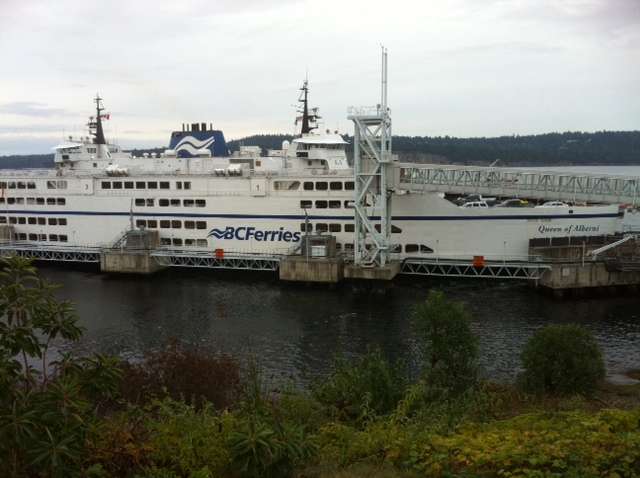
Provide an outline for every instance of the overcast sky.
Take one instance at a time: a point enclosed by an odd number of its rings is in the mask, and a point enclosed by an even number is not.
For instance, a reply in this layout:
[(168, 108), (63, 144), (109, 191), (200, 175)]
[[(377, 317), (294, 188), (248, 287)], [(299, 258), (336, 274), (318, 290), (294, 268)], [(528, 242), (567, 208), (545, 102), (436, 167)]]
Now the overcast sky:
[(427, 0), (413, 1), (341, 0), (108, 0), (0, 0), (0, 154), (51, 152), (64, 133), (83, 132), (82, 126), (92, 111), (92, 97), (99, 91), (113, 117), (107, 124), (107, 134), (125, 146), (167, 146), (169, 134), (183, 122), (213, 122), (229, 140), (256, 133), (292, 132), (297, 90), (308, 71), (312, 104), (320, 107), (326, 127), (352, 133), (345, 111), (349, 105), (372, 105), (379, 101), (380, 43), (389, 49), (389, 97), (395, 134), (418, 135), (491, 136), (573, 130), (640, 130), (640, 0)]

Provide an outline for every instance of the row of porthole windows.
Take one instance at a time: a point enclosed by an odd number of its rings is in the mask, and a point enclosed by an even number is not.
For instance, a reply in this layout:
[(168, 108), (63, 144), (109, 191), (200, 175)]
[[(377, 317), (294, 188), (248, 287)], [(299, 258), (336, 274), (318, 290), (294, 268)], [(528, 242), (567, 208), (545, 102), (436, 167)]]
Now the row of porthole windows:
[[(158, 200), (158, 206), (163, 207), (180, 207), (181, 205), (185, 207), (206, 207), (206, 199), (187, 199), (171, 198), (169, 199), (163, 198)], [(155, 207), (155, 199), (151, 198), (136, 198), (134, 202), (136, 206), (140, 206)]]
[[(342, 207), (350, 209), (354, 208), (354, 200), (347, 200), (343, 203), (339, 200), (315, 200), (315, 208), (320, 209), (338, 209)], [(314, 202), (310, 200), (300, 200), (300, 209), (309, 209), (314, 206)]]
[(180, 247), (184, 246), (187, 247), (208, 247), (207, 239), (198, 239), (188, 238), (184, 239), (180, 238), (169, 238), (161, 237), (160, 240), (160, 244), (164, 246), (176, 246)]
[[(158, 189), (170, 189), (170, 182), (168, 181), (101, 181), (101, 188), (104, 189)], [(176, 181), (175, 184), (176, 189), (181, 190), (191, 190), (191, 181)]]
[(62, 242), (68, 242), (68, 236), (61, 234), (49, 234), (47, 237), (47, 234), (39, 234), (29, 233), (31, 234), (23, 233), (15, 233), (15, 239), (19, 241), (39, 241)]
[(184, 229), (194, 229), (203, 230), (207, 229), (207, 225), (206, 221), (188, 221), (172, 220), (138, 219), (136, 222), (136, 227), (140, 228), (157, 229), (180, 229), (184, 227)]
[[(300, 223), (300, 231), (305, 232), (313, 232), (315, 227), (315, 232), (333, 232), (338, 233), (342, 232), (353, 233), (355, 229), (354, 223), (349, 223), (345, 224), (333, 223), (328, 224), (324, 223), (309, 223), (307, 228), (307, 223)], [(395, 234), (402, 233), (402, 229), (394, 225), (391, 225), (391, 232)], [(375, 229), (380, 233), (380, 225), (376, 224)]]
[(0, 196), (0, 204), (17, 204), (40, 205), (66, 205), (66, 198), (46, 197), (48, 198), (40, 197), (9, 197), (5, 198)]
[[(398, 254), (403, 252), (403, 247), (405, 253), (434, 253), (433, 249), (423, 244), (405, 244), (404, 246), (400, 244), (395, 244), (397, 245), (393, 245), (390, 252)], [(339, 251), (344, 249), (345, 252), (349, 251), (353, 251), (354, 248), (353, 243), (347, 243), (343, 245), (339, 243), (336, 243), (336, 250)]]
[(333, 181), (329, 182), (323, 181), (307, 181), (303, 183), (303, 189), (306, 191), (324, 191), (328, 190), (335, 191), (350, 190), (354, 190), (356, 184), (352, 181), (345, 182), (339, 181)]
[(48, 218), (44, 217), (23, 217), (9, 216), (8, 218), (5, 216), (0, 216), (0, 224), (5, 224), (34, 225), (40, 225), (61, 226), (67, 226), (67, 218), (62, 218), (52, 217)]

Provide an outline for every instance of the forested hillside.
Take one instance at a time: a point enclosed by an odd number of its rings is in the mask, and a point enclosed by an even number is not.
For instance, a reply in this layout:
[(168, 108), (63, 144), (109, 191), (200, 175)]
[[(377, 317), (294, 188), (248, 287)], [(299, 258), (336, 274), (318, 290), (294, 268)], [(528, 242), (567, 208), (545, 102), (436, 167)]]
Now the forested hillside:
[[(491, 138), (474, 138), (403, 136), (393, 136), (393, 150), (403, 161), (435, 162), (461, 164), (489, 164), (499, 159), (498, 165), (525, 166), (578, 165), (640, 165), (640, 130), (629, 132), (597, 132), (593, 133), (571, 132), (521, 136), (506, 136)], [(260, 146), (264, 149), (280, 149), (283, 140), (292, 140), (292, 135), (267, 134), (269, 135), (256, 135), (228, 142), (229, 150), (236, 151), (240, 145), (253, 146)], [(39, 155), (9, 156), (0, 157), (0, 168), (32, 168), (51, 167), (53, 163), (53, 155)], [(146, 152), (161, 152), (162, 148), (145, 150), (134, 150), (135, 154)], [(346, 140), (352, 143), (352, 137), (345, 136)]]

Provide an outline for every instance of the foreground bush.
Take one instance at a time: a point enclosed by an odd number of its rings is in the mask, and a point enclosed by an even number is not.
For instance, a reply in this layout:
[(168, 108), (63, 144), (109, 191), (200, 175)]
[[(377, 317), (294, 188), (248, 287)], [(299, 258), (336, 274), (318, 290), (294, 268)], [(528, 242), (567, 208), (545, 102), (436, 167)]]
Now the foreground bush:
[(525, 370), (521, 377), (521, 383), (525, 390), (536, 393), (579, 394), (590, 394), (596, 389), (598, 382), (604, 378), (605, 370), (602, 354), (596, 340), (589, 331), (577, 325), (550, 325), (537, 331), (525, 346), (522, 355), (522, 362)]
[(444, 392), (457, 394), (465, 391), (476, 383), (477, 375), (478, 340), (471, 330), (470, 325), (470, 315), (463, 304), (447, 300), (442, 292), (431, 290), (429, 294), (427, 300), (415, 307), (413, 317), (414, 328), (423, 345), (423, 366), (427, 383), (430, 387), (442, 389)]
[(123, 377), (121, 388), (121, 396), (130, 403), (142, 404), (156, 398), (170, 397), (175, 400), (181, 400), (199, 407), (207, 403), (219, 409), (228, 408), (239, 400), (241, 393), (241, 375), (239, 362), (228, 355), (214, 354), (207, 351), (187, 348), (174, 340), (161, 350), (148, 353), (142, 362), (136, 364), (122, 363)]
[(350, 363), (345, 358), (339, 358), (334, 361), (332, 373), (314, 386), (313, 395), (320, 403), (332, 410), (334, 416), (341, 420), (361, 420), (371, 416), (386, 414), (393, 410), (402, 396), (406, 385), (403, 371), (398, 365), (389, 363), (379, 350), (374, 350)]

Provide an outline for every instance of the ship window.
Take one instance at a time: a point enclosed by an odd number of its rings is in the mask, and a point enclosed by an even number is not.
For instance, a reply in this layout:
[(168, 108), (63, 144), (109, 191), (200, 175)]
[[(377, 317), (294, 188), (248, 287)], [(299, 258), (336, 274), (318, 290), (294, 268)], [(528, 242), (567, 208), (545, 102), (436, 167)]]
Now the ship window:
[(149, 181), (151, 182), (147, 182), (147, 189), (157, 189), (157, 182), (153, 181)]
[[(56, 185), (56, 181), (47, 181), (47, 189), (57, 189)], [(11, 188), (11, 184), (15, 184), (14, 183), (10, 183), (9, 187)], [(15, 188), (15, 185), (14, 186)]]
[(146, 206), (149, 207), (153, 207), (154, 205), (154, 199), (152, 198), (147, 198), (146, 201)]
[(47, 241), (47, 235), (45, 234), (40, 234), (39, 237), (39, 241)]
[(355, 228), (354, 224), (345, 224), (344, 227), (344, 231), (347, 232), (354, 232)]
[(45, 203), (45, 202), (44, 198), (39, 197), (37, 198), (36, 199), (36, 203), (39, 205), (44, 205)]
[(26, 218), (24, 217), (19, 217), (18, 220), (18, 224), (22, 224), (22, 225), (26, 224)]
[(352, 209), (356, 206), (354, 206), (354, 201), (352, 200), (347, 200), (345, 201), (344, 202), (344, 207), (350, 209)]
[(315, 202), (315, 207), (318, 208), (327, 208), (327, 201), (323, 200), (318, 200), (316, 201)]
[(193, 207), (194, 205), (194, 200), (192, 199), (184, 199), (183, 204), (184, 207)]
[(391, 233), (396, 233), (394, 234), (402, 233), (402, 229), (394, 225), (391, 225)]
[(38, 225), (46, 225), (46, 218), (42, 217), (38, 217), (37, 219)]
[(184, 224), (185, 229), (195, 229), (195, 222), (193, 221), (185, 221)]
[(4, 216), (0, 216), (0, 224), (6, 224), (7, 220), (8, 219)]
[(153, 229), (157, 228), (157, 220), (148, 220), (147, 223), (147, 227)]
[(17, 222), (17, 221), (16, 217), (10, 216), (9, 219), (9, 223), (12, 224), (16, 224)]
[(52, 235), (49, 235), (49, 241), (56, 242), (58, 241), (58, 235), (54, 234), (50, 234)]
[(342, 182), (331, 182), (330, 185), (330, 189), (335, 191), (339, 191), (342, 190)]
[(122, 189), (122, 182), (118, 181), (114, 181), (112, 184), (112, 188), (115, 189)]
[(355, 183), (351, 181), (344, 183), (344, 189), (347, 190), (354, 190), (355, 188)]
[(136, 219), (136, 227), (141, 228), (147, 227), (146, 226), (146, 220), (142, 219), (138, 219), (137, 221)]
[(66, 199), (64, 198), (57, 198), (56, 201), (57, 205), (65, 205), (66, 203)]
[(314, 183), (312, 182), (304, 182), (303, 187), (304, 190), (310, 191), (314, 189)]
[(173, 238), (173, 245), (176, 246), (182, 246), (182, 239), (180, 238)]
[(402, 246), (399, 244), (394, 244), (396, 245), (392, 245), (390, 252), (393, 253), (401, 253), (402, 251)]
[(27, 184), (27, 188), (30, 189), (36, 189), (36, 185), (35, 182), (28, 182)]
[(67, 189), (67, 181), (65, 180), (58, 180), (57, 183), (57, 188), (60, 189)]
[(1, 182), (0, 183), (0, 189), (6, 189), (7, 187), (7, 182), (3, 182), (5, 181)]
[(135, 183), (136, 187), (136, 189), (145, 189), (146, 187), (146, 183), (143, 181), (139, 181)]
[(136, 198), (135, 201), (135, 206), (145, 206), (146, 202), (144, 198)]
[(405, 253), (414, 253), (419, 251), (419, 246), (416, 244), (406, 244), (405, 247)]
[(94, 162), (93, 165), (94, 168), (97, 168), (97, 163)]
[(67, 235), (59, 235), (58, 238), (59, 238), (59, 242), (67, 242), (68, 238), (67, 239)]
[(181, 200), (179, 199), (170, 199), (170, 205), (173, 206), (178, 206), (178, 208), (181, 204)]
[(323, 191), (328, 189), (328, 184), (325, 182), (316, 182), (315, 185), (316, 190)]
[(15, 198), (11, 197), (10, 197), (8, 198), (7, 199), (7, 203), (10, 204), (15, 204)]
[(186, 190), (190, 190), (191, 188), (191, 182), (187, 181), (186, 180), (183, 184), (184, 189)]
[(195, 240), (193, 239), (185, 239), (184, 241), (184, 245), (187, 246), (191, 247), (195, 245)]
[[(308, 166), (312, 166), (313, 165), (313, 161), (312, 160), (308, 160)], [(307, 154), (306, 152), (305, 154)]]
[[(300, 227), (301, 232), (312, 232), (313, 230), (313, 225), (311, 224), (302, 223), (301, 222)], [(307, 228), (308, 225), (308, 230)]]
[(134, 187), (134, 182), (130, 181), (125, 181), (124, 184), (125, 189), (133, 189)]
[(67, 224), (67, 219), (65, 218), (58, 218), (58, 225), (62, 226), (66, 226)]
[(47, 205), (55, 205), (56, 201), (55, 198), (47, 198), (46, 201)]
[(17, 198), (16, 199), (16, 203), (19, 204), (24, 204), (24, 199), (23, 197), (19, 197)]
[(353, 243), (346, 243), (345, 245), (344, 243), (344, 248), (345, 252), (349, 251), (353, 251), (354, 247)]
[(207, 225), (206, 221), (197, 221), (196, 224), (196, 228), (199, 229), (206, 229)]
[(162, 207), (168, 207), (169, 205), (169, 200), (167, 199), (159, 199), (158, 202), (159, 206)]
[(277, 191), (295, 191), (299, 189), (300, 185), (300, 181), (275, 181), (274, 185), (274, 189)]
[(62, 157), (63, 160), (69, 160), (70, 156), (67, 154), (63, 154)]
[(170, 189), (170, 183), (168, 182), (164, 182), (164, 181), (159, 183), (160, 185), (160, 189)]
[[(48, 220), (48, 224), (51, 225), (58, 225), (57, 218), (49, 218)], [(30, 217), (29, 219), (31, 219)]]
[(34, 217), (29, 217), (28, 220), (28, 224), (33, 225), (35, 225), (37, 223), (37, 219)]
[(335, 245), (336, 251), (341, 251), (342, 247), (342, 244), (340, 243), (336, 243)]
[(303, 209), (307, 209), (312, 207), (312, 201), (310, 200), (304, 200), (300, 201), (300, 208)]
[(206, 200), (202, 199), (196, 199), (195, 201), (196, 207), (205, 207), (206, 205)]
[(4, 197), (0, 197), (0, 204), (4, 204), (5, 203), (5, 199)]
[(337, 224), (334, 223), (330, 224), (329, 225), (329, 231), (332, 232), (338, 233), (341, 232), (341, 224)]
[(423, 253), (432, 253), (435, 251), (429, 247), (423, 244), (421, 244), (420, 247), (420, 252)]
[(111, 189), (111, 182), (107, 181), (102, 181), (101, 184), (101, 188), (104, 189)]
[[(16, 183), (14, 182), (9, 182), (8, 186), (10, 190), (11, 189), (15, 189), (16, 187)], [(55, 182), (53, 182), (54, 184), (55, 186)]]
[(171, 227), (175, 229), (180, 229), (182, 226), (182, 224), (180, 220), (172, 220), (171, 223)]
[(166, 229), (170, 228), (170, 221), (168, 220), (160, 220), (160, 228), (162, 229)]
[(316, 232), (326, 232), (328, 229), (328, 225), (325, 223), (317, 223), (315, 226)]
[(329, 208), (334, 209), (339, 209), (341, 206), (341, 201), (329, 201)]
[(20, 189), (24, 189), (26, 188), (26, 184), (23, 182), (18, 182), (17, 184), (17, 188)]
[(28, 239), (31, 241), (37, 241), (38, 239), (38, 238), (37, 234), (35, 234), (31, 233), (30, 235), (29, 233)]
[(163, 245), (171, 245), (171, 239), (169, 238), (164, 238), (164, 237), (160, 239), (160, 244)]
[(18, 240), (22, 241), (26, 241), (27, 239), (27, 234), (25, 233), (18, 233), (17, 236)]
[[(27, 204), (35, 204), (35, 198), (31, 197), (28, 197), (27, 200)], [(4, 202), (4, 198), (0, 198), (0, 203)]]
[(181, 188), (182, 190), (182, 183), (181, 181), (177, 181), (176, 184), (176, 189), (180, 190)]
[(196, 244), (197, 242), (197, 247), (206, 247), (208, 246), (207, 241), (206, 239), (197, 239)]

